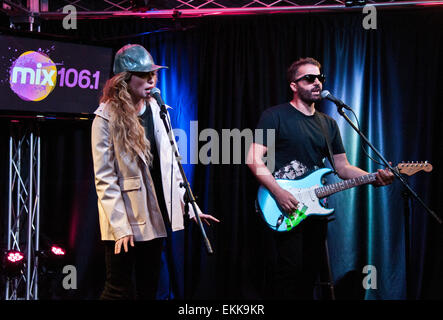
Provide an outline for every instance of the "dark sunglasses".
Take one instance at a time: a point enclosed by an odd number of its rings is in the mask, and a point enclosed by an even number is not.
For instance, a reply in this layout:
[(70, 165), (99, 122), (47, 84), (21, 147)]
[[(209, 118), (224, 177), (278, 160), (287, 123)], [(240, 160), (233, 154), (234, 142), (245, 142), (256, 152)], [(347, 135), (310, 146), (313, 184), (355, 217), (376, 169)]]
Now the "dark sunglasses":
[(137, 72), (131, 71), (131, 75), (135, 75), (140, 78), (147, 80), (149, 80), (153, 77), (154, 77), (156, 73), (155, 71), (149, 72)]
[(322, 83), (324, 83), (326, 78), (325, 77), (323, 74), (317, 74), (319, 75), (311, 74), (307, 74), (295, 80), (294, 82), (299, 82), (297, 81), (303, 80), (307, 81), (309, 83), (314, 83), (316, 78)]

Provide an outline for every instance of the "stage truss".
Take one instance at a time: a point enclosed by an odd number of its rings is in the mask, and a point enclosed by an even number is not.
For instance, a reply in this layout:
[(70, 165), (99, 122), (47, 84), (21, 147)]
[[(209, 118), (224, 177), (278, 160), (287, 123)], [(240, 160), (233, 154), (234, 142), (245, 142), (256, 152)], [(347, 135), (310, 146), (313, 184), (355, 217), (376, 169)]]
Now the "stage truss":
[(24, 268), (18, 277), (7, 279), (5, 290), (5, 300), (38, 300), (38, 267), (39, 233), (40, 195), (40, 137), (30, 129), (17, 122), (11, 122), (11, 132), (9, 140), (9, 183), (8, 206), (8, 226), (7, 249), (20, 251), (24, 254), (25, 258)]
[(439, 1), (369, 0), (364, 1), (328, 0), (242, 0), (235, 1), (229, 0), (143, 0), (139, 1), (127, 0), (120, 1), (116, 0), (85, 1), (77, 0), (3, 0), (1, 10), (11, 16), (20, 15), (28, 15), (35, 18), (48, 19), (63, 19), (67, 13), (63, 13), (63, 9), (67, 6), (75, 7), (78, 19), (104, 19), (124, 17), (163, 18), (167, 19), (186, 18), (195, 18), (220, 15), (244, 15), (323, 11), (350, 10), (360, 9), (365, 4), (374, 6), (378, 8), (399, 8), (429, 6), (443, 6), (443, 1)]

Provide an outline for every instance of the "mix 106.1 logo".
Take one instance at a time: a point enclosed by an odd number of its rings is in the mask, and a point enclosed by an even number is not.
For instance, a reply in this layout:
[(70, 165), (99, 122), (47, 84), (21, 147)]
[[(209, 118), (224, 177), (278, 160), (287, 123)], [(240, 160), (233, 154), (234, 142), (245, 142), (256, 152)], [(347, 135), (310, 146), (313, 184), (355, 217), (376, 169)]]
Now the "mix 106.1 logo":
[[(22, 100), (29, 101), (40, 101), (46, 98), (54, 89), (58, 83), (59, 87), (67, 87), (72, 88), (77, 86), (83, 89), (88, 89), (97, 90), (99, 85), (100, 71), (96, 71), (93, 75), (91, 71), (84, 69), (80, 71), (73, 68), (66, 69), (64, 67), (57, 71), (56, 64), (46, 55), (40, 52), (32, 51), (27, 51), (20, 55), (13, 64), (10, 70), (10, 87)], [(57, 74), (60, 80), (57, 83)]]

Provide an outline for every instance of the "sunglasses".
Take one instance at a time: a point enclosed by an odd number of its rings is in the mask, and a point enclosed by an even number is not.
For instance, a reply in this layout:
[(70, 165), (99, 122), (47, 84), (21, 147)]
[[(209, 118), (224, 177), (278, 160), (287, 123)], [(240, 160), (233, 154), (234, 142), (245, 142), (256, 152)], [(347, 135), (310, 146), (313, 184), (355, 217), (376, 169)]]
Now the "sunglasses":
[(297, 81), (303, 80), (307, 81), (309, 83), (314, 83), (315, 81), (315, 79), (317, 79), (322, 83), (324, 83), (326, 78), (325, 77), (323, 74), (317, 74), (319, 75), (311, 74), (307, 74), (295, 80), (294, 82), (299, 82)]
[(156, 72), (155, 71), (149, 72), (133, 72), (135, 71), (131, 72), (131, 75), (135, 75), (140, 78), (147, 80), (149, 80), (155, 76), (156, 74)]

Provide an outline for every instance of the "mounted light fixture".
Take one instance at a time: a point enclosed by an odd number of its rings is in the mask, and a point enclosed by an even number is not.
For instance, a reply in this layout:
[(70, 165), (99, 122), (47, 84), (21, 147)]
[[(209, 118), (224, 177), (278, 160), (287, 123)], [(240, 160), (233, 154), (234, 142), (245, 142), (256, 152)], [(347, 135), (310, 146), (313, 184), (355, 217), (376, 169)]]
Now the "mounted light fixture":
[(20, 276), (23, 272), (25, 260), (24, 254), (21, 252), (17, 250), (9, 250), (4, 253), (4, 254), (2, 258), (2, 265), (3, 271), (7, 277), (12, 278)]
[(353, 0), (349, 1), (345, 1), (345, 6), (347, 7), (364, 6), (365, 6), (367, 1), (365, 0)]
[(57, 244), (50, 244), (46, 250), (39, 251), (39, 262), (41, 271), (46, 272), (56, 272), (60, 271), (65, 261), (66, 254), (66, 250), (61, 246)]

